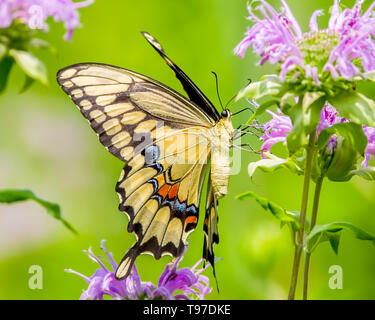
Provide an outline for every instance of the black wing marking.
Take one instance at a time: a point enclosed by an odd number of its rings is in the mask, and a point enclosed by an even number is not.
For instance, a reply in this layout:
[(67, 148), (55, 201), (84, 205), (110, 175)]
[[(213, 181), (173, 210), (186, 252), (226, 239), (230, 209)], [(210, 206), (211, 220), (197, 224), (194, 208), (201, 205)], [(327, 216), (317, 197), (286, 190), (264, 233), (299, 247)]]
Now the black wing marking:
[(141, 32), (146, 39), (165, 61), (172, 70), (174, 71), (177, 78), (181, 83), (185, 91), (189, 95), (190, 100), (202, 108), (210, 116), (217, 121), (221, 118), (219, 113), (210, 101), (203, 93), (185, 73), (166, 55), (162, 47), (158, 41), (152, 36), (146, 32)]

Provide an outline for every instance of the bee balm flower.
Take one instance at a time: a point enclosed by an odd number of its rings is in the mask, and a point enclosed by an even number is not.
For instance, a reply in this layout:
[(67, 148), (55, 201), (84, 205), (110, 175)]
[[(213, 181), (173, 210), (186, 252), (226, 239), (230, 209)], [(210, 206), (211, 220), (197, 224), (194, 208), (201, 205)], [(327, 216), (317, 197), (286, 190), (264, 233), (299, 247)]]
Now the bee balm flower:
[(235, 53), (241, 58), (250, 45), (254, 52), (261, 57), (260, 64), (264, 64), (267, 60), (270, 64), (279, 64), (281, 70), (279, 75), (285, 80), (290, 80), (297, 83), (307, 78), (316, 86), (324, 85), (328, 88), (332, 87), (326, 83), (328, 78), (336, 79), (340, 77), (346, 80), (350, 80), (355, 76), (375, 69), (375, 56), (374, 52), (375, 42), (373, 35), (375, 31), (375, 18), (372, 14), (375, 6), (374, 1), (366, 11), (362, 12), (362, 1), (358, 0), (352, 8), (341, 10), (338, 0), (334, 1), (327, 29), (320, 29), (316, 19), (324, 13), (320, 10), (315, 11), (311, 16), (309, 25), (310, 31), (303, 33), (297, 21), (293, 15), (285, 0), (281, 0), (283, 8), (278, 12), (264, 0), (252, 1), (259, 4), (256, 8), (260, 14), (260, 18), (255, 14), (252, 6), (248, 6), (249, 20), (254, 22), (253, 26), (247, 29), (246, 36), (235, 49)]
[(93, 275), (89, 277), (70, 269), (64, 271), (76, 274), (83, 278), (88, 284), (88, 289), (83, 292), (80, 298), (82, 300), (102, 300), (105, 295), (117, 300), (129, 299), (132, 300), (152, 299), (175, 300), (188, 300), (195, 298), (204, 299), (206, 294), (211, 292), (209, 285), (209, 279), (200, 273), (207, 268), (197, 269), (202, 261), (201, 259), (191, 268), (177, 268), (182, 259), (182, 255), (173, 262), (168, 264), (161, 275), (157, 286), (150, 282), (142, 282), (135, 264), (131, 273), (127, 278), (121, 280), (115, 279), (115, 273), (117, 265), (112, 256), (108, 251), (102, 240), (101, 248), (106, 254), (108, 262), (112, 268), (108, 269), (102, 261), (103, 257), (100, 258), (92, 253), (91, 250), (85, 251), (91, 259), (99, 264), (100, 268), (95, 271)]
[(46, 30), (48, 27), (45, 21), (46, 21), (48, 17), (53, 17), (56, 22), (62, 21), (67, 31), (64, 37), (67, 40), (71, 39), (74, 29), (80, 26), (79, 15), (77, 9), (88, 6), (93, 3), (93, 0), (89, 0), (78, 2), (74, 2), (71, 0), (0, 0), (0, 28), (9, 28), (14, 20), (18, 20), (32, 29), (39, 29)]

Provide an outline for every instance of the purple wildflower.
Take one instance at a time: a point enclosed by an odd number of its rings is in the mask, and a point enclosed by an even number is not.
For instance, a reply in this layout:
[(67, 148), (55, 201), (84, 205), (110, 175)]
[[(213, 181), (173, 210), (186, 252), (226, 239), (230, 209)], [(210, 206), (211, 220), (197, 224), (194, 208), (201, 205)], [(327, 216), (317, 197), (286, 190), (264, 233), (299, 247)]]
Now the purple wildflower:
[(317, 136), (323, 130), (335, 124), (339, 123), (348, 122), (348, 120), (342, 117), (337, 116), (338, 112), (333, 106), (328, 103), (327, 102), (323, 108), (322, 108), (320, 116), (320, 121), (317, 127)]
[(152, 282), (142, 282), (134, 263), (132, 273), (126, 278), (122, 280), (115, 279), (115, 273), (117, 265), (112, 256), (105, 247), (104, 240), (101, 243), (101, 248), (105, 253), (107, 257), (107, 262), (111, 265), (111, 269), (107, 268), (102, 261), (104, 257), (94, 255), (91, 250), (85, 251), (91, 259), (99, 264), (100, 268), (95, 271), (93, 275), (89, 277), (70, 269), (64, 271), (79, 275), (89, 284), (88, 289), (83, 292), (80, 298), (82, 300), (102, 300), (105, 294), (115, 300), (131, 299), (129, 300), (148, 299), (179, 300), (188, 300), (195, 297), (200, 299), (204, 299), (206, 294), (211, 293), (211, 288), (209, 288), (209, 280), (206, 276), (199, 274), (207, 268), (197, 269), (202, 260), (199, 260), (198, 263), (191, 268), (185, 268), (177, 269), (178, 265), (182, 259), (182, 255), (174, 262), (167, 265), (159, 280), (157, 288)]
[(365, 158), (362, 164), (363, 167), (367, 167), (369, 166), (368, 163), (372, 155), (375, 159), (375, 128), (364, 126), (363, 125), (363, 130), (368, 140), (368, 142), (367, 146), (365, 150)]
[[(253, 12), (250, 5), (248, 9), (250, 15), (248, 19), (256, 22), (252, 28), (247, 28), (246, 36), (235, 49), (235, 53), (240, 57), (243, 57), (245, 52), (249, 46), (253, 47), (254, 52), (262, 58), (260, 62), (261, 65), (268, 61), (272, 64), (280, 62), (285, 62), (289, 65), (295, 63), (302, 64), (302, 57), (299, 49), (296, 44), (296, 39), (302, 36), (301, 30), (295, 19), (292, 15), (290, 10), (285, 11), (285, 14), (279, 14), (266, 2), (261, 0), (262, 5), (258, 7), (259, 11), (263, 15), (264, 19), (259, 19)], [(287, 7), (286, 3), (283, 1), (286, 9)]]
[(331, 15), (326, 29), (318, 29), (317, 17), (323, 14), (319, 9), (312, 14), (309, 25), (311, 30), (306, 33), (302, 33), (301, 29), (285, 0), (281, 0), (283, 6), (281, 12), (278, 12), (264, 0), (259, 0), (260, 5), (256, 8), (263, 18), (256, 17), (251, 6), (248, 7), (249, 17), (254, 23), (252, 27), (247, 29), (246, 36), (235, 49), (235, 53), (240, 57), (244, 56), (245, 51), (251, 46), (254, 52), (261, 57), (260, 65), (267, 61), (273, 64), (280, 64), (281, 70), (280, 76), (284, 79), (290, 72), (293, 82), (303, 71), (305, 78), (312, 78), (315, 84), (319, 86), (321, 75), (329, 72), (334, 80), (340, 76), (345, 79), (350, 79), (362, 72), (367, 72), (375, 69), (375, 41), (373, 37), (375, 33), (375, 18), (373, 14), (375, 2), (362, 14), (362, 0), (357, 0), (356, 4), (350, 9), (340, 10), (339, 1), (335, 0), (331, 11)]
[(289, 116), (282, 115), (282, 113), (278, 108), (278, 115), (268, 109), (267, 111), (273, 118), (265, 124), (263, 128), (265, 133), (260, 138), (263, 142), (261, 149), (261, 154), (263, 158), (267, 158), (266, 157), (263, 152), (269, 152), (272, 146), (280, 142), (286, 142), (287, 135), (293, 128), (292, 122)]
[[(167, 264), (167, 265), (164, 271), (161, 275), (158, 282), (158, 286), (153, 293), (154, 298), (159, 295), (165, 299), (169, 300), (173, 299), (180, 300), (189, 300), (189, 295), (193, 294), (201, 300), (205, 300), (205, 295), (211, 292), (212, 289), (209, 286), (209, 280), (206, 276), (199, 274), (207, 268), (205, 267), (197, 270), (198, 266), (202, 263), (203, 259), (201, 259), (191, 268), (185, 268), (177, 269), (179, 263), (182, 259), (182, 254), (175, 262)], [(182, 293), (172, 296), (178, 290), (182, 290)]]
[(77, 10), (80, 8), (85, 7), (93, 3), (93, 0), (87, 0), (79, 2), (74, 2), (71, 0), (0, 0), (0, 28), (6, 28), (10, 26), (14, 20), (18, 20), (27, 25), (32, 29), (36, 29), (47, 30), (48, 27), (46, 21), (48, 17), (53, 17), (56, 22), (62, 21), (67, 31), (63, 38), (66, 40), (70, 40), (74, 29), (80, 26), (79, 14)]
[[(347, 119), (340, 117), (337, 116), (338, 112), (333, 106), (327, 103), (326, 104), (322, 109), (320, 115), (320, 121), (318, 124), (316, 132), (316, 137), (318, 137), (321, 131), (333, 125), (338, 123), (347, 122)], [(329, 140), (327, 144), (326, 149), (329, 154), (332, 154), (333, 150), (336, 148), (337, 144), (337, 135), (332, 135), (329, 139)]]

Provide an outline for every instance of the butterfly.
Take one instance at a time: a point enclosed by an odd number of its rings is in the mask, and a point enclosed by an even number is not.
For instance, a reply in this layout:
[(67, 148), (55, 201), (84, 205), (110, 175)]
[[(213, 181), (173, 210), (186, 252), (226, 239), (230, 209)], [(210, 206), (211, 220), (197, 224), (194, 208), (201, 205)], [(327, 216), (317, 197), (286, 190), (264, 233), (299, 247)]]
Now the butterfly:
[(229, 110), (225, 109), (220, 113), (188, 76), (167, 56), (159, 42), (147, 32), (141, 33), (174, 72), (190, 99), (157, 81), (139, 73), (111, 65), (95, 63), (81, 63), (65, 67), (57, 73), (57, 80), (63, 91), (69, 95), (98, 136), (100, 141), (109, 152), (126, 163), (115, 187), (120, 199), (119, 210), (128, 216), (128, 232), (136, 234), (136, 243), (126, 252), (115, 273), (116, 279), (123, 279), (129, 275), (136, 258), (141, 254), (148, 253), (158, 259), (164, 255), (178, 256), (182, 254), (186, 245), (188, 236), (197, 226), (202, 188), (207, 169), (209, 172), (205, 209), (204, 230), (203, 259), (211, 264), (215, 276), (213, 245), (219, 243), (218, 228), (218, 200), (227, 194), (230, 170), (229, 150), (232, 145), (234, 131)]

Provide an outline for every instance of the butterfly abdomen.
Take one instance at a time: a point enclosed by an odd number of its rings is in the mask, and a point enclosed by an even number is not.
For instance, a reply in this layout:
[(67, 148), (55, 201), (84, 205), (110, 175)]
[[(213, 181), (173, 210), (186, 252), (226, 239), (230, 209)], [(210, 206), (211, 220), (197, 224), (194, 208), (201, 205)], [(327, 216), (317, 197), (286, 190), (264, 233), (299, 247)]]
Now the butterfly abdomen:
[(229, 175), (230, 171), (229, 162), (229, 158), (223, 157), (217, 157), (216, 159), (217, 163), (215, 164), (214, 165), (215, 158), (214, 160), (215, 156), (214, 154), (212, 155), (211, 172), (212, 186), (215, 196), (216, 200), (221, 198), (227, 194), (228, 185), (229, 181)]
[(229, 177), (230, 173), (230, 164), (229, 151), (231, 144), (233, 133), (233, 128), (230, 119), (221, 119), (217, 124), (212, 130), (211, 147), (211, 174), (212, 186), (214, 194), (216, 199), (219, 199), (226, 195), (228, 190)]

